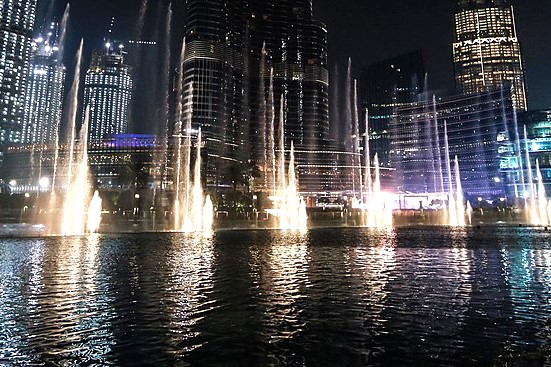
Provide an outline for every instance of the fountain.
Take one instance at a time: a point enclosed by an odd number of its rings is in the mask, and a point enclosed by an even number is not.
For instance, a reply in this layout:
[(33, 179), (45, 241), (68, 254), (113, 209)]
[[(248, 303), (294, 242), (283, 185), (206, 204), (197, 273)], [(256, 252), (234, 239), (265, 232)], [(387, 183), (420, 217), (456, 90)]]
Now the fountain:
[[(83, 46), (83, 42), (81, 41), (76, 63), (74, 79), (70, 92), (68, 101), (69, 131), (66, 138), (64, 159), (60, 163), (59, 154), (59, 130), (56, 135), (56, 150), (55, 154), (52, 184), (52, 191), (50, 201), (50, 213), (58, 209), (57, 195), (54, 191), (57, 183), (64, 193), (60, 223), (50, 223), (50, 234), (59, 234), (64, 236), (79, 235), (85, 234), (87, 230), (91, 232), (97, 231), (101, 218), (101, 200), (98, 195), (91, 196), (91, 184), (89, 176), (88, 155), (88, 127), (89, 107), (84, 114), (84, 119), (77, 141), (77, 119), (78, 97)], [(59, 179), (60, 175), (64, 180)]]
[[(270, 191), (269, 197), (273, 202), (274, 207), (265, 211), (276, 219), (275, 227), (284, 230), (290, 230), (303, 231), (307, 230), (307, 218), (306, 205), (302, 197), (298, 196), (298, 184), (295, 165), (295, 155), (293, 142), (291, 142), (291, 146), (289, 164), (288, 170), (286, 172), (284, 121), (284, 99), (282, 94), (280, 101), (279, 146), (279, 156), (276, 157), (274, 144), (271, 143), (276, 139), (270, 139), (270, 145), (274, 150), (270, 156), (274, 157), (273, 161), (277, 161), (272, 175), (274, 188)], [(273, 118), (270, 124), (270, 131), (273, 131)]]
[(195, 163), (193, 171), (193, 182), (191, 182), (191, 176), (190, 172), (191, 166), (191, 116), (188, 114), (186, 126), (185, 143), (181, 146), (182, 135), (178, 135), (179, 147), (176, 175), (176, 196), (174, 204), (174, 225), (173, 230), (187, 233), (208, 232), (212, 231), (213, 226), (214, 210), (212, 201), (210, 196), (204, 196), (201, 179), (201, 156), (202, 136), (200, 128), (197, 137)]
[(392, 196), (381, 191), (379, 160), (377, 153), (374, 157), (375, 177), (373, 181), (372, 173), (370, 152), (369, 131), (369, 114), (366, 109), (365, 122), (365, 145), (364, 154), (365, 166), (363, 171), (364, 175), (364, 180), (362, 192), (362, 199), (363, 203), (360, 207), (362, 211), (363, 224), (367, 227), (372, 228), (382, 228), (391, 227), (393, 223), (393, 201)]
[[(370, 176), (371, 174), (370, 159), (366, 159), (366, 166), (365, 170), (366, 174), (367, 187), (367, 193), (364, 204), (361, 207), (365, 226), (369, 228), (387, 228), (393, 226), (393, 196), (381, 191), (379, 161), (378, 154), (375, 154), (373, 163), (375, 170), (375, 177), (373, 181)], [(369, 155), (369, 148), (366, 148), (366, 154)], [(369, 143), (365, 145), (368, 147)]]
[(102, 200), (99, 195), (99, 193), (96, 189), (90, 203), (88, 211), (87, 227), (88, 233), (95, 233), (99, 228), (101, 222)]

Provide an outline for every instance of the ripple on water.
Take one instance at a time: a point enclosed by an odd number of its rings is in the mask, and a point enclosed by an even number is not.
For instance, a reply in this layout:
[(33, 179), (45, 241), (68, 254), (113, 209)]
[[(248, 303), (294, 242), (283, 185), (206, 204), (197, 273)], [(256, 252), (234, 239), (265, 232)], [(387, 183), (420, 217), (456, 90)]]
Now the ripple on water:
[(551, 247), (547, 231), (531, 228), (487, 227), (463, 229), (408, 227), (382, 231), (355, 229), (325, 229), (296, 234), (276, 231), (250, 232), (220, 232), (210, 239), (176, 234), (155, 234), (19, 240), (0, 241), (0, 364), (76, 366), (80, 365), (273, 366), (459, 365), (550, 364), (551, 276)]

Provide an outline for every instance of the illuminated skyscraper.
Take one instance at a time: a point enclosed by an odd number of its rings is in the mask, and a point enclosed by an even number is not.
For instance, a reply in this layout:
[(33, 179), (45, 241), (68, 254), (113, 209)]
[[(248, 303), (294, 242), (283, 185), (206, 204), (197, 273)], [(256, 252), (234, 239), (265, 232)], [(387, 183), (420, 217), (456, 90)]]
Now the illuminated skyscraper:
[[(312, 0), (255, 0), (250, 2), (251, 38), (251, 81), (251, 93), (254, 110), (261, 101), (258, 95), (259, 90), (268, 91), (268, 83), (270, 75), (270, 68), (274, 70), (275, 111), (279, 111), (280, 95), (284, 97), (284, 111), (287, 149), (293, 140), (296, 150), (315, 150), (326, 146), (329, 138), (329, 113), (327, 31), (325, 25), (314, 18)], [(260, 56), (263, 45), (266, 51), (264, 77), (264, 88), (260, 88), (259, 78)], [(256, 135), (258, 124), (253, 120), (253, 136)], [(278, 118), (275, 126), (279, 124)]]
[[(216, 159), (231, 160), (253, 160), (260, 164), (267, 141), (260, 136), (266, 132), (267, 106), (270, 72), (274, 68), (274, 108), (276, 112), (275, 128), (277, 132), (279, 123), (280, 95), (284, 97), (283, 113), (285, 118), (286, 150), (294, 142), (299, 164), (305, 163), (306, 152), (327, 147), (329, 132), (327, 50), (327, 32), (324, 25), (313, 18), (312, 0), (228, 0), (187, 0), (186, 45), (184, 68), (183, 106), (184, 116), (193, 109), (193, 129), (201, 127), (206, 140), (207, 176), (213, 173), (212, 167)], [(264, 45), (265, 49), (264, 63), (260, 57)], [(188, 95), (192, 90), (193, 98)]]
[(45, 35), (41, 35), (35, 39), (32, 45), (32, 49), (25, 93), (25, 103), (23, 137), (23, 144), (46, 144), (55, 141), (61, 118), (65, 73), (65, 68), (59, 58), (57, 42), (57, 25), (53, 22)]
[[(362, 69), (360, 80), (360, 93), (363, 110), (367, 109), (369, 113), (369, 130), (371, 160), (376, 153), (383, 167), (390, 167), (390, 146), (391, 138), (389, 125), (397, 115), (397, 109), (417, 100), (424, 87), (425, 70), (423, 56), (421, 50), (417, 50), (370, 65)], [(365, 124), (361, 124), (361, 133), (365, 130)], [(361, 116), (364, 123), (365, 117)]]
[(111, 42), (107, 42), (103, 51), (94, 51), (89, 69), (86, 75), (84, 89), (84, 109), (90, 107), (89, 124), (89, 140), (100, 140), (112, 135), (128, 133), (129, 117), (132, 95), (132, 88), (133, 84), (130, 67), (125, 63), (123, 46)]
[(475, 93), (504, 86), (512, 88), (514, 106), (519, 110), (526, 110), (527, 108), (524, 70), (520, 45), (517, 35), (513, 7), (510, 0), (459, 0), (455, 17), (455, 41), (453, 45), (453, 52), (456, 84), (461, 93)]
[(247, 37), (248, 27), (246, 15), (247, 3), (243, 0), (187, 0), (186, 5), (186, 22), (185, 26), (186, 48), (184, 63), (183, 108), (183, 117), (192, 114), (192, 126), (194, 130), (201, 128), (203, 137), (206, 169), (209, 182), (213, 182), (220, 173), (221, 163), (243, 158), (246, 154), (242, 146), (247, 140), (245, 134), (249, 124), (248, 117), (247, 86), (247, 56), (248, 42)]
[(2, 159), (6, 144), (21, 142), (24, 107), (24, 92), (25, 80), (27, 73), (36, 8), (36, 0), (11, 0), (0, 2), (1, 9), (0, 14), (0, 111), (1, 115), (0, 122), (0, 163)]

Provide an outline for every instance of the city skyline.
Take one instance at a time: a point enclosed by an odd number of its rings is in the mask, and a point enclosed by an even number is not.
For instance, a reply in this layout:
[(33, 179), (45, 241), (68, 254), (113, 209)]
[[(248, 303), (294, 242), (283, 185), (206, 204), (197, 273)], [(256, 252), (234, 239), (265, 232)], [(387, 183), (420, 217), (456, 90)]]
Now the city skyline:
[[(371, 4), (348, 0), (339, 1), (339, 11), (335, 11), (334, 2), (327, 0), (318, 0), (313, 2), (314, 16), (327, 25), (329, 49), (329, 70), (337, 64), (344, 74), (348, 58), (352, 57), (355, 74), (359, 74), (360, 68), (420, 48), (424, 51), (430, 89), (449, 89), (454, 87), (452, 50), (455, 0), (446, 0), (435, 3), (427, 1), (413, 3), (405, 0), (394, 0), (390, 2)], [(528, 109), (546, 109), (551, 105), (551, 74), (547, 72), (544, 60), (551, 55), (551, 43), (546, 41), (551, 37), (551, 7), (545, 5), (545, 0), (534, 0), (529, 3), (513, 1), (526, 72)], [(85, 58), (91, 54), (91, 50), (98, 47), (107, 33), (112, 17), (115, 17), (114, 34), (121, 40), (133, 38), (140, 2), (135, 0), (122, 0), (115, 3), (107, 1), (89, 3), (77, 0), (71, 3), (72, 9), (70, 26), (78, 24), (69, 35), (70, 44), (64, 61), (70, 69), (81, 36), (85, 39)], [(183, 34), (184, 4), (173, 3), (173, 43), (179, 46)], [(39, 4), (40, 15), (37, 19), (38, 26), (49, 13), (60, 18), (67, 1), (57, 1), (50, 12), (46, 3)], [(152, 5), (152, 12), (161, 13), (169, 5), (167, 0)], [(151, 16), (146, 18), (146, 28), (151, 28), (158, 18)], [(143, 36), (153, 37), (156, 32), (146, 31)], [(180, 50), (173, 49), (173, 62)], [(363, 46), (358, 46), (357, 39), (362, 40)]]

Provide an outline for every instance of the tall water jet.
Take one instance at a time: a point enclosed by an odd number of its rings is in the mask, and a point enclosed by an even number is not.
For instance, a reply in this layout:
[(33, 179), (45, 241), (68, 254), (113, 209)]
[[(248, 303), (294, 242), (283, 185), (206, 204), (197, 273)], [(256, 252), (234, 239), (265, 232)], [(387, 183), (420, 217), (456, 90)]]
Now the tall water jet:
[(88, 233), (93, 233), (97, 232), (101, 223), (102, 200), (99, 195), (98, 191), (95, 191), (90, 203), (88, 211), (87, 224), (87, 229)]
[[(62, 210), (59, 222), (48, 223), (50, 234), (73, 235), (83, 235), (86, 231), (86, 225), (91, 195), (91, 185), (89, 180), (88, 163), (88, 121), (89, 111), (87, 107), (84, 116), (84, 121), (80, 130), (79, 138), (77, 141), (77, 120), (78, 98), (80, 82), (80, 76), (83, 48), (82, 40), (77, 54), (74, 77), (67, 103), (68, 129), (64, 146), (64, 160), (60, 163), (59, 154), (61, 147), (58, 131), (56, 141), (56, 151), (54, 159), (54, 172), (52, 180), (52, 193), (50, 197), (50, 211), (52, 212), (58, 209), (60, 204)], [(64, 193), (63, 202), (58, 204), (55, 192), (56, 185)], [(59, 175), (63, 175), (64, 180), (59, 179)]]
[(268, 167), (269, 169), (268, 157), (267, 134), (267, 108), (265, 86), (265, 82), (266, 72), (265, 67), (266, 47), (264, 42), (261, 50), (259, 72), (259, 83), (258, 114), (257, 118), (258, 122), (258, 131), (260, 136), (260, 140), (257, 152), (261, 152), (260, 162), (264, 171), (264, 188), (268, 188), (269, 182)]
[[(51, 207), (55, 206), (55, 192), (57, 173), (59, 162), (60, 140), (61, 119), (59, 119), (55, 131), (54, 156), (51, 191)], [(58, 62), (62, 62), (65, 47), (67, 26), (70, 12), (70, 4), (68, 3), (65, 9), (60, 27), (60, 35), (58, 45), (59, 48), (58, 53)], [(76, 70), (80, 79), (80, 67), (83, 42), (82, 40), (77, 56)], [(71, 89), (71, 93), (75, 93), (75, 86), (78, 93), (78, 84), (80, 81), (76, 79), (76, 75)], [(71, 95), (71, 106), (77, 103), (78, 99), (78, 95)]]
[[(197, 137), (196, 156), (193, 171), (193, 183), (190, 179), (191, 159), (191, 116), (186, 117), (186, 133), (185, 137), (186, 141), (183, 147), (183, 152), (178, 154), (178, 158), (185, 161), (177, 163), (183, 179), (179, 181), (174, 208), (179, 211), (175, 213), (175, 225), (174, 230), (189, 233), (202, 232), (211, 231), (213, 226), (214, 210), (210, 196), (205, 197), (202, 186), (201, 177), (201, 158), (202, 136), (200, 128)], [(183, 139), (180, 135), (179, 140)]]
[(353, 166), (354, 173), (353, 177), (355, 182), (354, 185), (356, 189), (353, 191), (355, 196), (359, 188), (360, 196), (359, 195), (360, 200), (363, 196), (362, 179), (361, 161), (359, 152), (360, 144), (359, 122), (358, 105), (358, 98), (357, 81), (355, 78), (354, 82), (353, 101), (352, 112), (354, 125), (353, 148)]
[(271, 192), (275, 193), (277, 188), (276, 179), (276, 167), (275, 144), (275, 112), (274, 89), (274, 71), (272, 67), (270, 74), (269, 97), (268, 111), (269, 115), (268, 140), (268, 164), (271, 166), (267, 189), (267, 192)]
[(302, 198), (298, 193), (298, 183), (295, 164), (295, 155), (293, 141), (291, 145), (288, 170), (286, 170), (285, 149), (284, 116), (284, 99), (282, 94), (280, 101), (280, 116), (278, 133), (279, 137), (279, 149), (277, 158), (274, 159), (274, 188), (271, 193), (270, 197), (274, 207), (265, 211), (274, 217), (276, 228), (286, 230), (297, 230), (302, 231), (307, 229), (307, 218), (306, 205)]
[(343, 151), (346, 153), (353, 153), (351, 154), (346, 154), (345, 170), (346, 180), (350, 181), (352, 187), (352, 191), (355, 192), (355, 177), (353, 149), (354, 144), (353, 139), (352, 102), (352, 61), (349, 57), (348, 64), (346, 82), (344, 90), (345, 95), (344, 100), (345, 108), (343, 117), (341, 117), (341, 123), (344, 129), (343, 132), (343, 136), (341, 140), (344, 144)]
[(174, 168), (175, 176), (175, 192), (174, 215), (174, 229), (181, 228), (182, 224), (181, 211), (180, 207), (182, 200), (182, 179), (183, 173), (182, 160), (183, 148), (182, 144), (183, 128), (182, 114), (183, 108), (183, 74), (184, 70), (183, 68), (186, 48), (185, 37), (182, 46), (179, 64), (177, 88), (176, 89), (177, 96), (176, 109), (175, 134), (177, 139), (176, 148), (176, 163)]
[(539, 216), (538, 220), (540, 225), (546, 225), (544, 226), (550, 225), (550, 221), (549, 208), (550, 203), (547, 200), (543, 179), (540, 169), (539, 160), (536, 160), (537, 188), (537, 202), (538, 216)]
[(446, 222), (450, 225), (457, 225), (457, 211), (455, 198), (453, 194), (454, 190), (453, 187), (451, 162), (450, 158), (449, 141), (447, 126), (447, 123), (444, 119), (444, 137), (446, 164), (448, 184), (448, 204), (446, 210)]
[(374, 167), (375, 175), (374, 179), (369, 181), (369, 186), (366, 190), (369, 192), (367, 200), (362, 207), (362, 213), (364, 218), (365, 224), (368, 228), (384, 228), (391, 227), (393, 224), (392, 196), (381, 191), (380, 174), (380, 166), (378, 154), (375, 154), (373, 163)]
[(456, 198), (455, 203), (456, 211), (455, 218), (457, 218), (455, 223), (450, 222), (451, 225), (458, 226), (466, 226), (465, 217), (466, 211), (464, 203), (463, 191), (462, 187), (460, 171), (459, 163), (457, 155), (455, 157), (455, 170), (456, 192)]
[(140, 6), (138, 18), (138, 22), (136, 23), (136, 27), (134, 32), (136, 41), (140, 41), (142, 37), (144, 24), (145, 22), (145, 17), (148, 5), (148, 0), (141, 0), (141, 4)]
[[(87, 216), (90, 202), (90, 188), (88, 158), (88, 131), (89, 107), (86, 107), (84, 122), (81, 128), (78, 142), (75, 141), (76, 127), (76, 118), (73, 122), (68, 164), (67, 167), (67, 177), (63, 210), (63, 220), (61, 230), (61, 234), (65, 236), (72, 235), (83, 235), (86, 231)], [(91, 218), (89, 220), (96, 220)]]
[(364, 192), (365, 196), (361, 199), (365, 205), (371, 199), (372, 195), (372, 180), (370, 148), (370, 144), (369, 123), (369, 112), (366, 107), (365, 120), (364, 155), (365, 168), (364, 171)]
[(529, 223), (536, 225), (540, 225), (541, 224), (538, 212), (536, 200), (536, 192), (534, 186), (534, 180), (532, 167), (530, 157), (529, 144), (528, 142), (526, 125), (524, 125), (524, 131), (525, 153), (526, 163), (528, 174), (529, 195), (529, 200), (526, 202), (528, 219)]
[(439, 185), (438, 191), (441, 195), (442, 206), (445, 214), (447, 209), (446, 202), (446, 198), (444, 186), (443, 161), (442, 163), (442, 152), (440, 138), (439, 125), (438, 118), (438, 114), (436, 106), (436, 97), (437, 96), (433, 95), (433, 100), (434, 128), (434, 137), (436, 148), (436, 154), (438, 171)]

